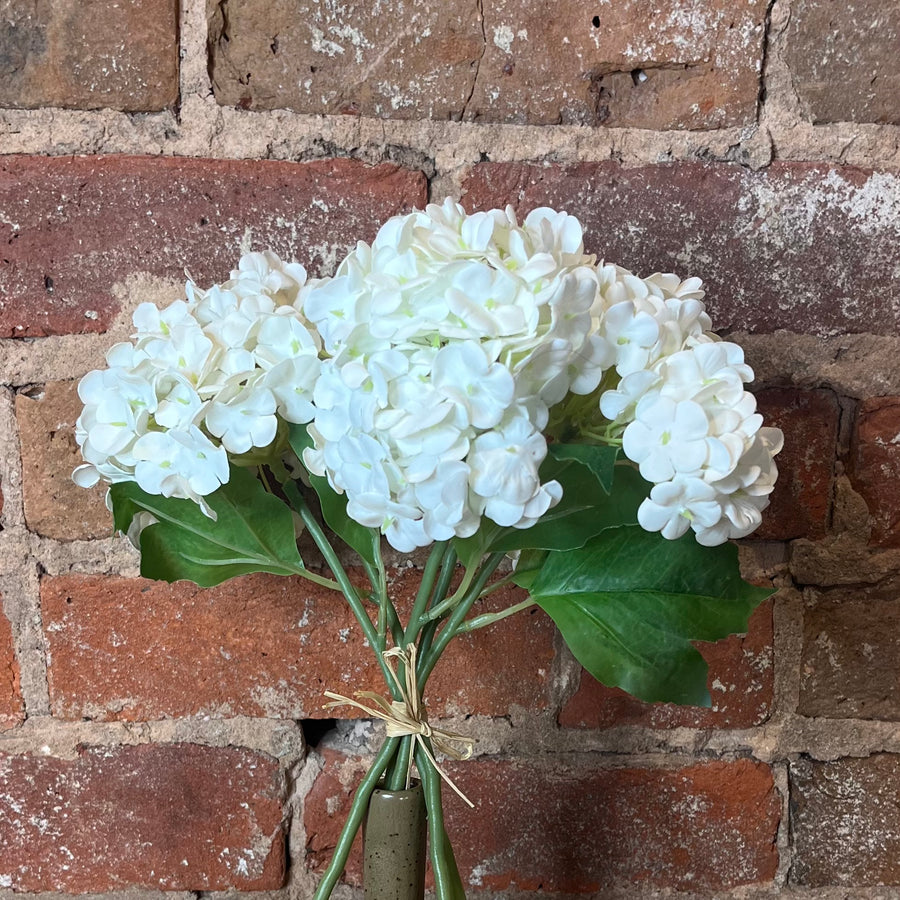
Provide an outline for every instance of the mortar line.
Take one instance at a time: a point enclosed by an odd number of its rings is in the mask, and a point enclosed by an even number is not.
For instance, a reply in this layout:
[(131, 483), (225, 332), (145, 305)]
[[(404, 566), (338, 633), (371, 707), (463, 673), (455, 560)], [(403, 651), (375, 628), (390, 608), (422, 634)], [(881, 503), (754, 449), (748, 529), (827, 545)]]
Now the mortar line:
[[(343, 155), (370, 163), (382, 160), (387, 144), (437, 158), (439, 175), (479, 162), (483, 151), (495, 162), (521, 162), (551, 157), (562, 165), (622, 158), (626, 166), (692, 161), (729, 161), (737, 149), (746, 148), (757, 129), (731, 128), (703, 131), (653, 131), (631, 128), (600, 128), (574, 125), (544, 126), (313, 115), (285, 111), (247, 111), (218, 105), (211, 95), (203, 96), (203, 89), (193, 90), (186, 71), (180, 110), (181, 120), (173, 130), (167, 127), (173, 120), (171, 110), (139, 117), (108, 110), (84, 111), (45, 108), (34, 110), (0, 110), (0, 126), (7, 124), (6, 134), (0, 134), (0, 155), (136, 154), (221, 159), (315, 159)], [(769, 90), (759, 126), (768, 130), (775, 156), (779, 160), (842, 163), (874, 168), (900, 169), (900, 126), (845, 123), (813, 125), (793, 115), (787, 123), (774, 120), (771, 94)], [(798, 149), (797, 129), (809, 137)], [(859, 140), (850, 148), (849, 132)], [(73, 147), (71, 131), (80, 133)], [(322, 153), (323, 144), (335, 152)]]
[(781, 813), (776, 835), (776, 850), (778, 854), (778, 866), (773, 881), (777, 890), (786, 889), (792, 863), (792, 850), (790, 828), (790, 787), (789, 766), (785, 760), (772, 765), (772, 771), (776, 790), (781, 798)]
[(0, 515), (0, 527), (9, 528), (25, 525), (22, 459), (15, 410), (15, 392), (8, 388), (0, 388), (0, 488), (3, 494), (3, 509)]
[(239, 747), (266, 754), (280, 761), (284, 770), (302, 762), (307, 754), (301, 726), (292, 720), (243, 716), (216, 719), (203, 714), (175, 719), (160, 719), (134, 722), (69, 719), (46, 716), (28, 719), (22, 726), (0, 733), (0, 752), (11, 754), (33, 752), (40, 746), (43, 754), (60, 757), (75, 756), (79, 745), (108, 746), (127, 746), (145, 744), (173, 744), (188, 742), (217, 747)]
[(16, 573), (0, 575), (0, 590), (2, 594), (4, 611), (12, 626), (14, 648), (20, 671), (20, 689), (25, 708), (26, 720), (50, 716), (50, 706), (45, 647), (40, 608), (40, 568), (38, 562), (30, 555), (24, 559), (18, 558)]

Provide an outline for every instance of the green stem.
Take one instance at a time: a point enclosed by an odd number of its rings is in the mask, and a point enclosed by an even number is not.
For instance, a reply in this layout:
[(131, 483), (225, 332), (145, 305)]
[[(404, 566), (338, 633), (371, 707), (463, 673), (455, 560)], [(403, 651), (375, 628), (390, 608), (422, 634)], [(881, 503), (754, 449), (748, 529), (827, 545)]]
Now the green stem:
[(421, 693), (424, 689), (426, 681), (445, 648), (456, 634), (459, 627), (474, 603), (478, 598), (485, 584), (504, 558), (504, 552), (496, 552), (489, 555), (479, 568), (473, 584), (465, 596), (461, 599), (429, 650), (418, 670), (418, 686)]
[(447, 595), (455, 571), (458, 558), (455, 550), (452, 545), (448, 545), (446, 553), (442, 563), (442, 569), (433, 593), (432, 604), (442, 601)]
[(479, 596), (479, 600), (488, 596), (492, 593), (511, 584), (515, 584), (514, 580), (516, 576), (516, 572), (511, 572), (511, 573), (483, 588)]
[(527, 608), (536, 602), (529, 598), (514, 605), (496, 613), (484, 614), (463, 622), (457, 629), (457, 634), (466, 633), (491, 625)]
[(369, 644), (373, 647), (380, 669), (394, 699), (400, 699), (399, 691), (393, 681), (390, 669), (383, 657), (384, 644), (379, 642), (378, 635), (365, 609), (361, 600), (339, 560), (335, 551), (298, 489), (295, 482), (291, 481), (283, 485), (286, 495), (300, 516), (336, 579)]
[(416, 641), (421, 627), (421, 620), (429, 603), (436, 595), (434, 591), (438, 570), (443, 564), (449, 554), (453, 552), (449, 544), (442, 542), (434, 544), (427, 561), (413, 606), (403, 640), (405, 646)]
[(425, 796), (428, 826), (430, 837), (430, 856), (434, 876), (436, 900), (465, 900), (458, 872), (452, 858), (452, 853), (448, 853), (445, 844), (447, 840), (442, 809), (440, 777), (421, 747), (416, 747), (416, 764), (422, 780)]
[(301, 566), (291, 567), (290, 573), (306, 579), (316, 584), (334, 591), (341, 592), (341, 586), (335, 581), (326, 577), (318, 575)]
[(437, 620), (444, 616), (458, 604), (466, 594), (472, 582), (472, 576), (467, 571), (462, 583), (454, 594), (446, 598), (439, 602), (430, 609), (423, 616), (424, 621), (428, 622)]
[(392, 603), (388, 600), (386, 607), (388, 624), (390, 628), (393, 641), (395, 646), (403, 646), (403, 641), (404, 631), (398, 615)]
[(340, 835), (332, 858), (315, 892), (314, 900), (325, 900), (329, 897), (344, 869), (352, 844), (365, 816), (370, 798), (392, 756), (397, 750), (400, 738), (387, 738), (385, 742), (357, 789), (349, 814)]
[[(389, 616), (388, 607), (393, 607), (388, 597), (386, 572), (381, 553), (379, 540), (376, 546), (376, 578), (370, 577), (371, 584), (375, 590), (378, 604), (377, 631), (382, 649), (386, 647), (386, 638)], [(394, 611), (394, 619), (397, 619), (396, 611)]]
[(412, 736), (408, 735), (400, 739), (400, 746), (389, 767), (385, 779), (385, 785), (388, 790), (396, 791), (407, 789), (407, 774), (409, 770), (409, 755), (413, 740)]
[[(452, 547), (448, 550), (443, 563), (442, 570), (434, 590), (431, 603), (436, 605), (446, 598), (455, 571), (458, 558), (455, 551)], [(438, 627), (438, 620), (419, 622), (420, 637), (419, 642), (419, 661), (428, 654)]]
[(452, 596), (447, 596), (449, 586), (457, 560), (457, 555), (454, 550), (452, 557), (448, 557), (448, 564), (441, 574), (441, 593), (435, 592), (435, 599), (427, 613), (423, 614), (423, 621), (428, 622), (435, 621), (443, 616), (458, 603), (467, 592), (478, 571), (478, 566), (473, 566), (465, 569), (461, 583)]
[(593, 429), (585, 428), (581, 432), (581, 436), (590, 438), (598, 443), (614, 447), (621, 447), (623, 443), (623, 439), (610, 437), (604, 432), (599, 432)]
[[(439, 568), (447, 553), (448, 545), (437, 542), (432, 548), (423, 572), (406, 631), (396, 643), (404, 648), (416, 641), (419, 630), (419, 621), (432, 595), (432, 591)], [(400, 790), (406, 788), (409, 769), (409, 756), (412, 749), (412, 738), (408, 736), (402, 739), (401, 747), (386, 777), (387, 787), (392, 790)], [(399, 677), (403, 677), (402, 670)]]

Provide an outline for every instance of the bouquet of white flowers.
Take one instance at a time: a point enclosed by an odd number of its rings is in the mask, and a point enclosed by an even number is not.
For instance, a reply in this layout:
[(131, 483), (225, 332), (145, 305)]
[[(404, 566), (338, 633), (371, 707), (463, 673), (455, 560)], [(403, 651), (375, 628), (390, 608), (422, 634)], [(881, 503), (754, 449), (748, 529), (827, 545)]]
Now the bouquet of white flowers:
[[(388, 722), (388, 736), (361, 788), (319, 895), (327, 896), (340, 874), (369, 797), (380, 779), (394, 788), (408, 782), (414, 759), (425, 789), (436, 888), (440, 897), (460, 897), (462, 887), (443, 826), (436, 750), (450, 754), (458, 737), (430, 728), (422, 699), (429, 673), (451, 639), (537, 603), (553, 617), (577, 659), (598, 679), (652, 701), (708, 702), (703, 661), (691, 640), (714, 640), (745, 628), (750, 611), (768, 593), (740, 581), (735, 548), (725, 544), (756, 529), (776, 479), (781, 432), (761, 425), (741, 348), (712, 334), (699, 279), (657, 274), (644, 279), (584, 253), (580, 222), (563, 212), (536, 208), (520, 225), (511, 209), (469, 214), (450, 200), (385, 222), (371, 246), (360, 242), (329, 278), (309, 279), (303, 267), (267, 252), (246, 254), (228, 281), (205, 291), (189, 281), (185, 298), (162, 310), (144, 303), (134, 312), (135, 341), (116, 345), (107, 353), (108, 368), (85, 375), (78, 390), (85, 406), (76, 430), (85, 462), (73, 475), (82, 486), (108, 481), (115, 523), (140, 548), (145, 576), (210, 585), (252, 571), (301, 576), (344, 593), (385, 674), (391, 702), (366, 695), (373, 706), (329, 693), (334, 704), (353, 703)], [(381, 537), (401, 553), (432, 545), (410, 617), (402, 624), (388, 591)], [(506, 611), (478, 614), (477, 605), (507, 555), (514, 568), (500, 579), (524, 587), (529, 597)], [(356, 552), (371, 586), (355, 588), (341, 563), (336, 541)], [(324, 566), (313, 571), (300, 556), (296, 537), (298, 520), (317, 544)], [(450, 588), (456, 566), (463, 567), (461, 582)]]

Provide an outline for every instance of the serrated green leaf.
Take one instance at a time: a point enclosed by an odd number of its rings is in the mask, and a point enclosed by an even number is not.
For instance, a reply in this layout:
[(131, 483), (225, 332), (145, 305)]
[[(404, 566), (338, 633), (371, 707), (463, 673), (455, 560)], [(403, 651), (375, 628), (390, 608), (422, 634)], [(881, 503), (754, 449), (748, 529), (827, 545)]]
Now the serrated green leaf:
[(716, 641), (732, 633), (745, 632), (751, 611), (772, 591), (749, 585), (740, 578), (736, 548), (728, 544), (712, 548), (699, 546), (691, 533), (676, 541), (667, 541), (634, 525), (603, 531), (582, 549), (567, 553), (551, 553), (530, 587), (531, 597), (553, 618), (577, 660), (600, 682), (623, 689), (645, 701), (709, 705), (710, 699), (706, 684), (707, 665), (691, 641)]
[(232, 466), (229, 481), (205, 499), (217, 515), (216, 520), (209, 519), (193, 501), (146, 494), (133, 482), (122, 482), (111, 487), (115, 528), (125, 532), (139, 511), (149, 512), (159, 521), (143, 529), (140, 536), (141, 575), (165, 581), (190, 580), (203, 587), (217, 585), (235, 576), (258, 572), (287, 575), (302, 571), (303, 565), (296, 543), (292, 512), (282, 501), (268, 492), (249, 470)]
[[(362, 525), (350, 518), (347, 512), (347, 497), (339, 494), (329, 485), (327, 478), (308, 473), (309, 480), (319, 500), (323, 518), (328, 527), (373, 568), (377, 568), (377, 552), (380, 540), (380, 535), (377, 530)], [(305, 425), (291, 425), (289, 437), (291, 448), (302, 462), (302, 451), (314, 445)]]
[(613, 485), (616, 461), (618, 454), (618, 448), (614, 447), (583, 444), (550, 444), (547, 451), (551, 457), (559, 461), (571, 460), (585, 466), (594, 474), (601, 486), (607, 494), (611, 492)]

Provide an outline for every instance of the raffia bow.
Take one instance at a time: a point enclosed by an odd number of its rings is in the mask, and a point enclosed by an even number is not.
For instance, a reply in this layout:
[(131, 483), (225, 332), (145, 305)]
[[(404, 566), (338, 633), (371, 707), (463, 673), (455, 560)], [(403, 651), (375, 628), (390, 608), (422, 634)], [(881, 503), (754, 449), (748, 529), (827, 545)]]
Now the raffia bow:
[[(401, 700), (389, 700), (372, 691), (356, 691), (354, 697), (371, 701), (372, 707), (352, 698), (329, 691), (323, 693), (332, 700), (322, 707), (328, 709), (348, 705), (358, 708), (368, 716), (380, 719), (386, 723), (386, 733), (388, 737), (412, 736), (407, 766), (406, 785), (409, 789), (415, 744), (419, 745), (440, 776), (471, 808), (475, 806), (463, 793), (437, 763), (425, 740), (429, 738), (435, 750), (454, 760), (463, 760), (471, 757), (474, 747), (474, 740), (463, 735), (430, 727), (416, 680), (416, 645), (410, 644), (405, 648), (395, 647), (383, 652), (383, 657), (401, 696)], [(393, 660), (400, 660), (404, 665), (404, 679), (398, 676)]]

